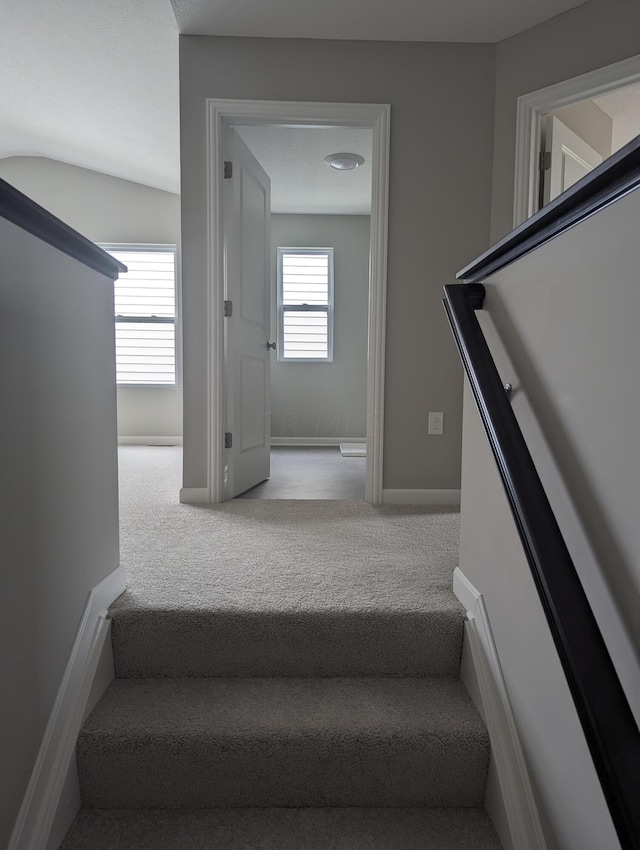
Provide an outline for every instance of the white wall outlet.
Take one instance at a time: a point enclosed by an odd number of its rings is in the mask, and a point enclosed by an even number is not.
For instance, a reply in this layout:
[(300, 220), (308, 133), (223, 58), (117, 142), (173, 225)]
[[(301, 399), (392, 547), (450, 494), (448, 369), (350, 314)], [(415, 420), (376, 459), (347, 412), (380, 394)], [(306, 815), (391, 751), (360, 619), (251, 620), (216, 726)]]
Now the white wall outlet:
[(444, 414), (441, 412), (429, 412), (428, 417), (428, 435), (443, 435), (443, 428)]

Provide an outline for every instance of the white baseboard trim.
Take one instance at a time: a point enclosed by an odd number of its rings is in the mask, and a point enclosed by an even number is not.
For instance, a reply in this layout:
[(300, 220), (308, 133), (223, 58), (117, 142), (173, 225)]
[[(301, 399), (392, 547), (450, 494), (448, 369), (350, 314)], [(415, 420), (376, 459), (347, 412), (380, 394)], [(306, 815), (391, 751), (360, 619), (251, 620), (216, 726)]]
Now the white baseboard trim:
[(366, 443), (366, 437), (271, 437), (271, 446), (276, 447), (294, 447), (298, 446), (307, 447), (316, 447), (337, 446), (341, 443), (349, 442), (356, 443)]
[(179, 496), (179, 501), (184, 504), (209, 504), (210, 502), (209, 490), (206, 488), (181, 488)]
[(125, 568), (119, 566), (90, 592), (56, 697), (23, 801), (7, 850), (42, 850), (47, 843), (74, 751), (94, 677), (108, 631), (109, 622), (107, 609), (126, 588)]
[(460, 506), (460, 489), (383, 489), (382, 500), (383, 504), (431, 505)]
[[(483, 713), (488, 730), (510, 833), (509, 845), (520, 850), (548, 850), (533, 790), (493, 636), (483, 596), (458, 567), (454, 572), (453, 585), (454, 593), (467, 611), (467, 634), (481, 698)], [(505, 836), (500, 836), (503, 843), (506, 847)]]
[(174, 446), (183, 445), (183, 436), (118, 436), (118, 445), (131, 445), (154, 446)]

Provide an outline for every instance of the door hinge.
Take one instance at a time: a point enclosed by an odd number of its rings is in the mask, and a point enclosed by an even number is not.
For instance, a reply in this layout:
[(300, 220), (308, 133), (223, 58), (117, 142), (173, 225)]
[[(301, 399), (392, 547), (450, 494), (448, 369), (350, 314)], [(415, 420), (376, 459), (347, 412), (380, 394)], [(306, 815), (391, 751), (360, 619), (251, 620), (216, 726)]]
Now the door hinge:
[(233, 167), (231, 161), (224, 161), (224, 179), (228, 179), (232, 178), (233, 174)]
[(224, 317), (227, 318), (231, 317), (233, 314), (233, 302), (230, 300), (224, 300)]
[(232, 432), (225, 432), (224, 446), (226, 450), (232, 448), (233, 442)]
[(551, 168), (551, 152), (541, 151), (539, 155), (539, 171), (543, 172)]

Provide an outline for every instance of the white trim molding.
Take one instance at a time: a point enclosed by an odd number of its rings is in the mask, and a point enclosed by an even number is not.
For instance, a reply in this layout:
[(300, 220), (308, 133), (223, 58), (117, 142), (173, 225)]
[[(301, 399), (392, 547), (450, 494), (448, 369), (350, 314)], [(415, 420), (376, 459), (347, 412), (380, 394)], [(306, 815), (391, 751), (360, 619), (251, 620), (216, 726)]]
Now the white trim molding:
[(181, 446), (183, 443), (183, 436), (118, 436), (118, 445), (131, 445), (154, 446)]
[(224, 287), (222, 213), (223, 131), (225, 127), (247, 124), (360, 127), (372, 129), (372, 193), (370, 227), (370, 267), (367, 402), (367, 454), (365, 499), (372, 504), (382, 504), (384, 409), (384, 375), (385, 353), (390, 127), (390, 106), (385, 104), (366, 104), (206, 99), (207, 199), (208, 363), (208, 502), (217, 503), (224, 499), (224, 451), (223, 444), (224, 422), (224, 338), (223, 315)]
[(205, 487), (206, 488), (181, 488), (179, 495), (179, 502), (185, 504), (207, 504), (211, 502), (209, 492), (209, 488)]
[(482, 703), (482, 711), (488, 731), (510, 834), (510, 845), (518, 850), (548, 850), (527, 766), (483, 597), (460, 569), (454, 570), (453, 591), (466, 610), (468, 619), (465, 632), (468, 639)]
[(356, 443), (366, 445), (366, 437), (271, 437), (271, 446), (276, 447), (323, 447), (338, 446), (342, 443)]
[(584, 100), (598, 96), (632, 83), (640, 81), (640, 54), (616, 63), (542, 89), (520, 96), (517, 101), (516, 145), (515, 160), (514, 228), (531, 216), (536, 210), (538, 178), (537, 158), (540, 145), (541, 121), (542, 116)]
[(459, 507), (460, 503), (460, 489), (384, 489), (382, 503), (387, 504), (428, 505), (437, 505)]
[(73, 759), (76, 742), (98, 664), (109, 629), (108, 608), (126, 588), (125, 568), (119, 566), (90, 592), (56, 697), (23, 801), (8, 846), (8, 850), (42, 850), (47, 844), (69, 768)]

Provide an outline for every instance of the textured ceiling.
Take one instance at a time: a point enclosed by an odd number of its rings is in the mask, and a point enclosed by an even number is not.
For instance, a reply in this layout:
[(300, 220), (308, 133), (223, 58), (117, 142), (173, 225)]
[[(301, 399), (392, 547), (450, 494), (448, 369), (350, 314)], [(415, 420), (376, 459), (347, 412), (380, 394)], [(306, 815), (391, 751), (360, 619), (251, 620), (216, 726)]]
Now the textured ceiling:
[[(273, 213), (370, 214), (372, 173), (371, 166), (372, 132), (366, 129), (334, 128), (292, 128), (272, 126), (242, 126), (236, 130), (270, 177), (272, 209)], [(356, 169), (340, 172), (330, 168), (323, 161), (325, 156), (338, 152), (358, 153), (365, 158), (365, 164)]]
[(405, 41), (496, 42), (581, 4), (586, 0), (427, 0), (337, 0), (270, 0), (260, 3), (250, 0), (171, 0), (181, 33), (238, 36)]
[(394, 0), (264, 0), (174, 0), (175, 18), (169, 0), (1, 0), (0, 55), (3, 59), (0, 92), (0, 157), (32, 155), (47, 157), (170, 191), (179, 192), (178, 23), (182, 32), (256, 36), (404, 40), (496, 41), (579, 4), (581, 0)]
[(178, 31), (169, 0), (1, 0), (0, 53), (2, 64), (0, 91), (0, 156), (35, 155), (56, 159), (173, 192), (179, 191), (178, 59)]

